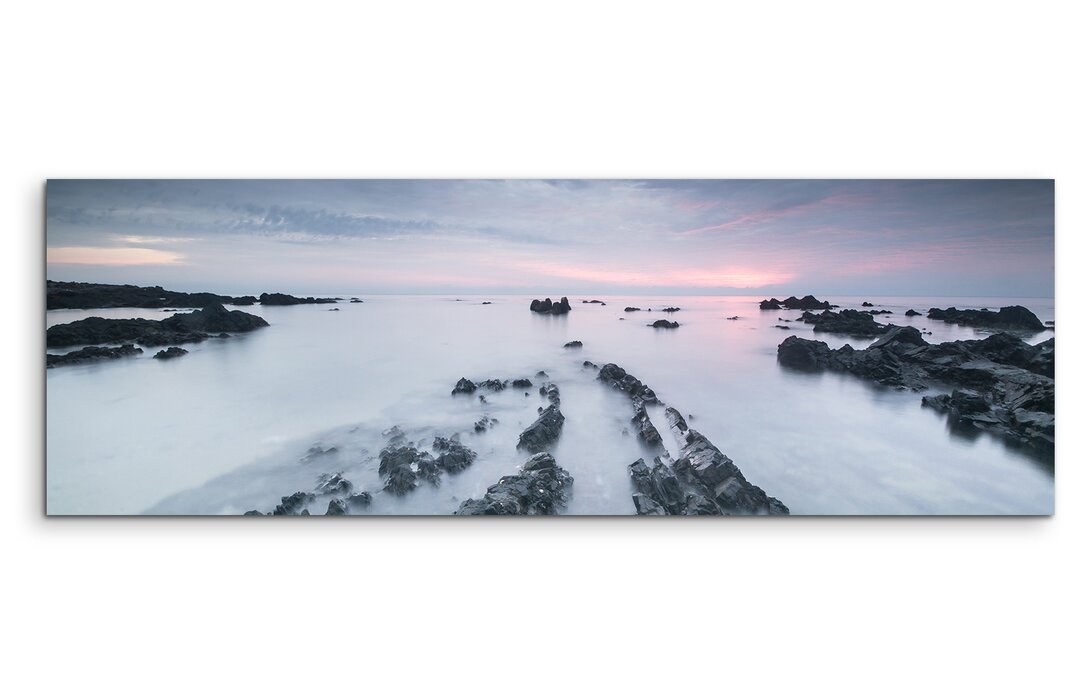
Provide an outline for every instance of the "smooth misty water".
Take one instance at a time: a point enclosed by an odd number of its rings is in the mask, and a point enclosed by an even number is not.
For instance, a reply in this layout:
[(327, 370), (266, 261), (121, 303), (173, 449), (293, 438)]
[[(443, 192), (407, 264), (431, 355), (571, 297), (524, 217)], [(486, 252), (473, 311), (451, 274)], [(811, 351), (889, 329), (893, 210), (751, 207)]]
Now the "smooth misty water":
[[(775, 328), (778, 318), (795, 319), (800, 313), (758, 310), (760, 297), (600, 297), (608, 306), (579, 304), (583, 296), (572, 297), (573, 312), (561, 318), (532, 314), (526, 297), (363, 296), (363, 304), (315, 305), (237, 308), (265, 317), (270, 328), (187, 346), (191, 354), (171, 361), (153, 360), (154, 347), (137, 358), (47, 370), (47, 505), (49, 514), (178, 513), (225, 514), (272, 509), (284, 494), (313, 489), (320, 473), (338, 471), (375, 497), (370, 513), (451, 513), (464, 498), (479, 496), (502, 475), (512, 474), (527, 457), (514, 449), (519, 432), (533, 420), (542, 401), (534, 389), (485, 393), (489, 402), (449, 394), (457, 379), (516, 378), (545, 370), (561, 389), (566, 426), (553, 455), (576, 478), (568, 513), (632, 514), (627, 464), (648, 453), (625, 430), (632, 411), (628, 399), (600, 385), (580, 362), (616, 362), (651, 386), (663, 401), (679, 409), (756, 484), (800, 514), (1050, 513), (1053, 509), (1053, 471), (988, 434), (972, 438), (950, 432), (943, 417), (921, 406), (921, 394), (887, 389), (844, 375), (796, 373), (776, 364), (776, 345), (791, 333), (864, 348), (870, 341), (814, 333), (796, 321), (789, 332)], [(480, 456), (468, 470), (400, 498), (378, 492), (377, 455), (385, 443), (382, 432), (396, 423), (424, 448), (436, 436), (457, 432)], [(875, 307), (898, 313), (878, 321), (917, 325), (932, 332), (928, 342), (984, 337), (981, 331), (901, 315), (907, 308), (1027, 306), (1042, 319), (1054, 320), (1052, 300), (871, 297)], [(47, 325), (93, 316), (164, 318), (172, 313), (116, 309), (48, 312)], [(485, 413), (501, 420), (488, 434), (472, 434), (472, 424)], [(299, 460), (314, 445), (338, 447), (337, 453), (304, 463)], [(683, 328), (656, 331), (645, 324), (659, 318), (678, 319)], [(858, 307), (863, 298), (833, 297), (832, 303)], [(654, 308), (654, 312), (623, 313), (626, 305)], [(655, 311), (667, 305), (684, 308), (672, 316)], [(564, 350), (569, 340), (583, 340), (584, 349)], [(310, 511), (324, 513), (328, 498), (321, 498)], [(652, 412), (659, 429), (667, 428), (662, 412)]]

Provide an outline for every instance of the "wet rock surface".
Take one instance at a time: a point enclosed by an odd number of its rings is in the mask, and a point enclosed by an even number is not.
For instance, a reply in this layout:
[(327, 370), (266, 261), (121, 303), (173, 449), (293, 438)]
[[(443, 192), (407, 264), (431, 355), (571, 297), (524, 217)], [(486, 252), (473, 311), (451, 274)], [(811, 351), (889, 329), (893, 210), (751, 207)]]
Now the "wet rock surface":
[(631, 421), (635, 429), (638, 439), (647, 445), (654, 447), (662, 445), (662, 438), (652, 422), (646, 409), (643, 401), (635, 401), (634, 406), (635, 411)]
[(337, 297), (327, 298), (303, 297), (303, 298), (281, 293), (262, 293), (259, 297), (259, 304), (266, 306), (283, 306), (309, 304), (334, 304), (344, 299)]
[(153, 357), (160, 360), (171, 359), (183, 356), (189, 353), (186, 349), (174, 346), (158, 352)]
[(665, 459), (670, 459), (666, 453), (653, 459), (652, 467), (641, 458), (630, 465), (630, 476), (638, 491), (633, 498), (638, 514), (706, 515), (786, 515), (790, 512), (783, 503), (747, 481), (736, 465), (703, 435), (687, 427), (686, 421), (678, 411), (669, 407), (664, 411), (677, 440), (679, 458), (669, 465)]
[(78, 350), (61, 355), (51, 354), (46, 354), (46, 368), (61, 366), (94, 362), (109, 359), (117, 359), (133, 355), (141, 354), (143, 350), (130, 344), (126, 344), (116, 347), (108, 347), (88, 346)]
[(616, 364), (609, 363), (602, 366), (598, 374), (597, 379), (629, 396), (633, 401), (651, 404), (659, 402), (656, 395), (648, 386)]
[(848, 309), (837, 312), (826, 310), (818, 314), (808, 311), (803, 314), (798, 320), (813, 325), (813, 330), (817, 332), (843, 334), (854, 336), (875, 337), (886, 331), (886, 326), (875, 321), (871, 313)]
[(58, 324), (48, 328), (46, 335), (46, 346), (53, 347), (80, 345), (92, 345), (133, 341), (141, 345), (152, 346), (163, 346), (198, 342), (209, 338), (209, 333), (232, 332), (248, 332), (269, 325), (260, 317), (236, 310), (228, 310), (219, 304), (211, 304), (198, 311), (173, 315), (163, 320), (131, 319), (110, 319), (98, 317), (91, 317), (65, 324)]
[(565, 419), (560, 410), (560, 398), (557, 386), (551, 383), (547, 383), (542, 386), (539, 391), (541, 395), (547, 397), (549, 404), (546, 408), (541, 408), (538, 418), (520, 434), (517, 449), (537, 453), (550, 449), (559, 439)]
[(830, 370), (844, 372), (888, 386), (922, 391), (932, 383), (951, 385), (961, 393), (932, 396), (925, 403), (977, 428), (991, 430), (1043, 453), (1052, 452), (1054, 441), (1054, 339), (1032, 346), (1010, 334), (1000, 333), (986, 339), (927, 344), (915, 327), (895, 327), (864, 350), (856, 350), (846, 345), (834, 351), (823, 341), (812, 341), (791, 336), (778, 346), (778, 360), (781, 365), (806, 371)]
[(566, 470), (561, 468), (549, 453), (541, 452), (532, 456), (521, 468), (518, 474), (501, 478), (498, 483), (488, 488), (483, 498), (465, 500), (454, 514), (461, 515), (554, 515), (567, 503), (574, 479)]
[(930, 308), (926, 316), (930, 319), (977, 328), (1007, 331), (1044, 331), (1046, 327), (1033, 312), (1022, 306), (1006, 306), (995, 312), (986, 309), (976, 310), (957, 310), (954, 306), (947, 309)]
[(530, 309), (533, 312), (544, 314), (560, 315), (568, 313), (572, 309), (566, 296), (564, 296), (558, 302), (554, 302), (549, 298), (545, 298), (543, 301), (535, 299), (531, 302)]

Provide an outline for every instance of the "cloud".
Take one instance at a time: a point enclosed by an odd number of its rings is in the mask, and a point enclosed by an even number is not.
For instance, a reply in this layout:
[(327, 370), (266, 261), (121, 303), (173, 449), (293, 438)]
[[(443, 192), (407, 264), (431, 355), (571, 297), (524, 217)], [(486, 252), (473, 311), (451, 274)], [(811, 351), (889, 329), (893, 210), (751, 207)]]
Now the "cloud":
[(48, 265), (74, 265), (121, 266), (170, 265), (180, 263), (184, 257), (178, 253), (148, 248), (111, 248), (89, 247), (47, 247), (46, 261)]

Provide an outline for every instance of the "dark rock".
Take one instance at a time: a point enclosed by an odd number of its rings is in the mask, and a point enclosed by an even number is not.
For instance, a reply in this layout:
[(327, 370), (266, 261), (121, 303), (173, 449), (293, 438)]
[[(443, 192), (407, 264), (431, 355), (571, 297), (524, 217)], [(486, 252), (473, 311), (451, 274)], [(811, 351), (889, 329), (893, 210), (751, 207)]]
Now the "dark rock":
[(352, 492), (353, 486), (351, 482), (343, 478), (341, 473), (321, 474), (316, 489), (316, 493), (327, 495), (344, 495)]
[(602, 382), (628, 395), (632, 400), (650, 404), (659, 402), (656, 395), (649, 387), (617, 365), (610, 363), (602, 366), (597, 377)]
[(595, 304), (606, 305), (606, 303), (602, 301), (598, 300), (582, 300), (583, 305), (584, 304)]
[(668, 308), (663, 308), (662, 312), (668, 313), (672, 313), (680, 311), (682, 309), (679, 307), (666, 307)]
[(340, 311), (340, 308), (330, 308), (326, 311), (331, 311), (333, 312)]
[(774, 325), (774, 329), (775, 328), (783, 330), (790, 330), (790, 327), (785, 325)]
[(737, 316), (728, 317), (725, 319), (729, 320), (736, 321), (740, 319), (740, 317), (736, 315)]
[(440, 468), (434, 459), (426, 458), (422, 458), (416, 462), (416, 473), (418, 477), (423, 479), (435, 486), (439, 485), (441, 477), (440, 472)]
[(598, 369), (598, 366), (590, 361), (589, 360), (585, 360), (582, 364), (583, 367), (587, 369)]
[(401, 464), (394, 467), (389, 471), (385, 483), (384, 490), (395, 495), (403, 495), (417, 488), (418, 484), (417, 474), (410, 465), (405, 465)]
[(314, 460), (337, 454), (339, 448), (332, 446), (328, 448), (323, 448), (320, 446), (312, 446), (300, 460), (303, 463), (308, 463)]
[(782, 309), (782, 303), (775, 298), (771, 298), (766, 300), (762, 300), (759, 304), (759, 308), (762, 310), (777, 310)]
[(409, 445), (391, 445), (380, 451), (378, 475), (386, 476), (399, 466), (405, 466), (410, 468), (422, 459), (430, 459), (430, 453), (422, 452)]
[(159, 286), (144, 287), (129, 285), (118, 285), (52, 281), (46, 281), (46, 309), (140, 308), (200, 308), (210, 304), (251, 305), (256, 302), (253, 296), (230, 297), (209, 293), (186, 293), (166, 290)]
[(533, 386), (533, 384), (531, 380), (527, 378), (522, 378), (511, 381), (511, 386), (514, 388), (529, 388)]
[(559, 439), (565, 419), (560, 410), (558, 402), (554, 402), (541, 412), (537, 420), (520, 434), (517, 449), (535, 453), (549, 449)]
[(874, 309), (870, 309), (872, 310), (864, 311), (868, 314), (873, 315), (884, 315), (893, 314), (893, 312), (888, 310)]
[(579, 348), (583, 347), (583, 342), (575, 340), (564, 344), (563, 348)]
[(481, 305), (489, 305), (493, 304), (492, 301), (485, 301), (481, 302)]
[(343, 298), (322, 298), (308, 297), (302, 298), (290, 295), (278, 293), (269, 294), (264, 292), (259, 298), (260, 304), (264, 306), (282, 306), (308, 304), (330, 304), (338, 302)]
[(866, 301), (865, 300), (862, 304), (863, 307), (873, 307), (873, 303)]
[(636, 432), (637, 437), (645, 444), (653, 447), (662, 445), (662, 438), (652, 422), (643, 402), (637, 401), (634, 405), (635, 412), (631, 420)]
[(496, 392), (500, 392), (505, 389), (508, 384), (506, 381), (495, 379), (489, 379), (478, 384), (478, 388), (484, 388)]
[(301, 492), (297, 492), (290, 496), (282, 497), (280, 505), (276, 506), (273, 515), (293, 515), (302, 514), (302, 509), (308, 504), (314, 501), (314, 495), (310, 493)]
[(143, 350), (130, 344), (126, 344), (116, 347), (106, 347), (88, 346), (76, 351), (61, 355), (53, 354), (46, 354), (46, 368), (59, 366), (97, 361), (105, 359), (117, 359), (132, 355), (141, 354)]
[(677, 328), (681, 325), (676, 321), (670, 321), (662, 319), (661, 320), (657, 320), (651, 324), (647, 325), (656, 328), (661, 328), (670, 329)]
[(634, 312), (642, 310), (640, 309), (642, 308), (634, 307), (629, 307), (629, 306), (624, 308), (624, 312)]
[(485, 415), (474, 424), (474, 432), (479, 433), (484, 432), (498, 424), (498, 420)]
[(566, 296), (564, 296), (557, 302), (553, 303), (551, 299), (547, 298), (542, 301), (534, 299), (530, 306), (530, 310), (537, 313), (557, 315), (566, 314), (572, 309)]
[(364, 491), (359, 493), (355, 493), (349, 496), (346, 500), (350, 509), (358, 509), (370, 506), (372, 499), (372, 497), (369, 492)]
[(454, 514), (460, 515), (554, 515), (567, 503), (574, 480), (565, 469), (560, 468), (553, 457), (545, 451), (532, 456), (522, 467), (518, 474), (501, 478), (498, 483), (489, 487), (483, 498), (466, 500)]
[(260, 511), (256, 510), (251, 510), (244, 512), (245, 517), (246, 516), (265, 516), (263, 515), (265, 514)]
[(351, 298), (349, 302), (354, 304), (359, 303), (363, 303), (364, 301), (358, 298)]
[(905, 312), (905, 316), (911, 317), (914, 316), (922, 316), (921, 313), (920, 313), (913, 309), (910, 309)]
[(154, 355), (154, 359), (170, 359), (182, 356), (188, 354), (188, 350), (178, 347), (171, 347), (160, 351)]
[(468, 379), (462, 377), (457, 383), (452, 391), (452, 395), (455, 395), (459, 393), (468, 394), (474, 393), (477, 389), (477, 385)]
[(1007, 306), (1002, 308), (997, 312), (992, 312), (988, 310), (957, 310), (954, 306), (944, 310), (937, 308), (931, 308), (926, 316), (930, 319), (977, 328), (1010, 331), (1041, 331), (1046, 328), (1034, 313), (1022, 306)]
[(871, 314), (854, 310), (849, 309), (838, 312), (834, 312), (827, 310), (819, 314), (807, 311), (798, 319), (809, 324), (813, 324), (815, 332), (842, 334), (853, 336), (875, 337), (886, 331), (886, 326), (876, 322)]
[(405, 433), (401, 430), (399, 426), (395, 425), (383, 432), (382, 431), (382, 436), (387, 439), (388, 447), (398, 447), (403, 446), (407, 443)]
[(821, 309), (826, 310), (836, 308), (827, 301), (819, 301), (812, 295), (807, 295), (802, 298), (790, 297), (784, 300), (781, 304), (788, 309), (809, 310), (816, 310)]
[(91, 317), (65, 324), (58, 324), (48, 328), (45, 345), (52, 347), (131, 341), (148, 346), (160, 346), (198, 342), (208, 338), (208, 332), (245, 332), (269, 325), (262, 318), (237, 310), (229, 311), (219, 304), (211, 304), (198, 311), (184, 314), (175, 314), (164, 320), (130, 319), (110, 319), (98, 317)]
[(487, 400), (485, 395), (481, 394), (478, 396), (478, 400), (479, 400), (481, 404), (487, 404)]
[(535, 374), (535, 378), (542, 379), (548, 378), (548, 376), (546, 372), (542, 370), (540, 371), (539, 371)]
[(923, 402), (927, 405), (949, 413), (957, 422), (983, 429), (990, 429), (1042, 451), (1052, 451), (1054, 440), (1054, 385), (1053, 374), (1054, 346), (1053, 339), (1032, 347), (1011, 334), (1000, 333), (983, 340), (947, 342), (935, 345), (927, 344), (914, 327), (895, 327), (864, 350), (854, 350), (848, 345), (832, 351), (825, 342), (804, 340), (792, 335), (778, 346), (778, 359), (781, 365), (807, 370), (830, 370), (847, 373), (888, 386), (923, 390), (932, 382), (952, 385), (957, 392), (949, 396), (931, 396)]
[(434, 446), (435, 450), (440, 453), (436, 461), (437, 466), (451, 474), (455, 474), (461, 472), (473, 463), (477, 456), (476, 452), (460, 443), (456, 438), (442, 440), (439, 444)]
[(337, 498), (330, 500), (326, 514), (330, 516), (340, 516), (347, 515), (349, 511), (348, 505), (344, 500)]

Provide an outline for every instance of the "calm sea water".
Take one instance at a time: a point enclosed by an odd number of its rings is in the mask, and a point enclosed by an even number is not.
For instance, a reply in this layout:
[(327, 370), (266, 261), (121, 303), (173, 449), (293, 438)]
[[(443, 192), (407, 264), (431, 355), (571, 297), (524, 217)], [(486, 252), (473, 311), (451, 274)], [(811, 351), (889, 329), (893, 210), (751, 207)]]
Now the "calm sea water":
[[(791, 333), (864, 348), (870, 341), (815, 333), (797, 321), (777, 330), (778, 318), (796, 319), (798, 312), (760, 311), (756, 297), (599, 297), (607, 306), (579, 304), (592, 296), (571, 296), (573, 311), (563, 318), (532, 314), (528, 297), (362, 296), (363, 304), (317, 305), (237, 308), (263, 316), (271, 327), (189, 346), (190, 355), (170, 361), (152, 360), (153, 347), (137, 358), (47, 370), (47, 509), (50, 514), (229, 514), (272, 509), (282, 495), (313, 489), (320, 473), (342, 470), (358, 489), (376, 493), (370, 513), (439, 514), (452, 512), (463, 499), (479, 496), (502, 475), (514, 473), (526, 457), (515, 450), (518, 433), (534, 419), (541, 400), (535, 389), (486, 393), (487, 401), (449, 395), (457, 379), (516, 378), (543, 370), (561, 387), (566, 426), (553, 455), (575, 478), (570, 514), (633, 514), (627, 464), (648, 453), (625, 431), (631, 412), (629, 400), (601, 386), (581, 362), (616, 362), (651, 386), (663, 401), (694, 417), (689, 423), (724, 451), (752, 482), (786, 503), (794, 514), (1042, 514), (1054, 511), (1053, 470), (988, 435), (973, 437), (950, 433), (943, 417), (921, 406), (921, 394), (882, 388), (838, 374), (801, 374), (777, 366), (776, 345)], [(435, 436), (457, 432), (480, 455), (475, 465), (403, 497), (378, 493), (377, 453), (385, 443), (382, 432), (395, 424), (423, 447)], [(1043, 320), (1054, 320), (1052, 299), (870, 298), (874, 306), (898, 313), (878, 321), (913, 324), (931, 332), (928, 342), (985, 337), (985, 332), (902, 315), (907, 308), (1027, 306)], [(48, 312), (48, 326), (89, 316), (164, 318), (168, 312), (114, 309)], [(501, 421), (493, 431), (477, 436), (471, 426), (485, 413)], [(300, 460), (313, 445), (338, 448), (335, 453), (306, 462)], [(677, 330), (655, 330), (645, 325), (662, 316), (684, 324)], [(865, 298), (828, 297), (835, 305), (858, 306)], [(657, 312), (666, 305), (683, 308), (673, 316)], [(314, 514), (326, 511), (326, 497), (310, 508)], [(570, 340), (582, 340), (582, 349), (563, 349)], [(662, 413), (652, 414), (657, 426), (666, 427)], [(623, 313), (627, 305), (655, 310)], [(1048, 332), (1028, 339), (1033, 343), (1054, 335)]]

